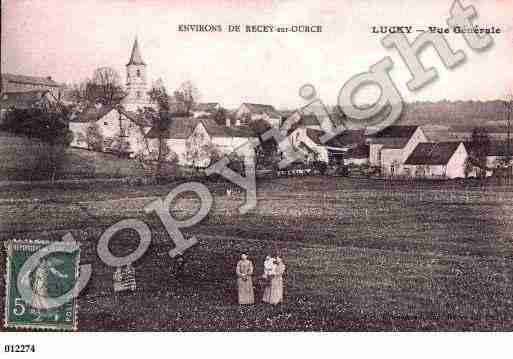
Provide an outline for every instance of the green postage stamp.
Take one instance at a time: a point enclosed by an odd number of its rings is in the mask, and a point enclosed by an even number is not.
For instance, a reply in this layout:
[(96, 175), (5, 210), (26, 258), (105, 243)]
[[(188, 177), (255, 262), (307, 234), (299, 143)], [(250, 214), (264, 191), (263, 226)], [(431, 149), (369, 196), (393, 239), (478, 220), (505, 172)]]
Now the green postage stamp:
[[(6, 328), (16, 328), (62, 330), (77, 330), (77, 311), (76, 298), (71, 299), (59, 306), (51, 305), (52, 299), (57, 298), (73, 289), (78, 277), (80, 253), (79, 246), (75, 243), (59, 242), (63, 247), (69, 250), (45, 251), (52, 242), (44, 241), (13, 240), (5, 243), (7, 253), (6, 270), (5, 320), (4, 324)], [(20, 285), (31, 288), (30, 300), (25, 300), (20, 289)]]

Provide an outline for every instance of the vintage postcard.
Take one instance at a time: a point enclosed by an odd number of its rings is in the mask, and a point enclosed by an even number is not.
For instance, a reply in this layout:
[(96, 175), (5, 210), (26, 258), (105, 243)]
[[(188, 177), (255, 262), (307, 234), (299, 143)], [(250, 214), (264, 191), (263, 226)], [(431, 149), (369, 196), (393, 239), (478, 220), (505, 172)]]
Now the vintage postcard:
[(513, 319), (513, 0), (360, 0), (320, 1), (292, 0), (216, 1), (112, 0), (4, 0), (1, 5), (0, 180), (0, 264), (5, 277), (0, 286), (0, 311), (5, 332), (48, 330), (88, 332), (279, 332), (512, 331)]

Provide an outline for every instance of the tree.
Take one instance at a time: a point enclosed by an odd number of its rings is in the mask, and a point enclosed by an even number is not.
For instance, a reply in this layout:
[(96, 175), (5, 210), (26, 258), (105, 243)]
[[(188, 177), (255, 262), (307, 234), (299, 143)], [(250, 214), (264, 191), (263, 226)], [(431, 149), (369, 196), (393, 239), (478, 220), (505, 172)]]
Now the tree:
[(113, 105), (119, 102), (124, 94), (122, 90), (120, 77), (118, 73), (115, 69), (108, 67), (100, 67), (95, 70), (86, 92), (90, 98), (105, 105)]
[(88, 149), (100, 152), (104, 151), (103, 150), (104, 142), (104, 138), (99, 127), (96, 123), (92, 123), (87, 127), (85, 136), (88, 148)]
[(469, 178), (470, 174), (473, 172), (474, 168), (473, 164), (472, 166), (472, 162), (468, 157), (465, 161), (464, 166), (464, 174), (465, 178)]
[(196, 103), (199, 101), (200, 95), (198, 88), (190, 81), (184, 81), (179, 87), (177, 91), (175, 91), (174, 95), (176, 102), (182, 104), (184, 109), (185, 113), (190, 116), (191, 115), (191, 111)]
[(227, 112), (224, 108), (220, 107), (214, 114), (214, 121), (220, 126), (226, 126)]
[(157, 134), (157, 144), (155, 149), (151, 149), (148, 158), (149, 158), (156, 163), (154, 174), (154, 177), (157, 178), (161, 176), (162, 169), (165, 164), (176, 163), (178, 162), (178, 156), (169, 147), (167, 143), (167, 138), (166, 134), (170, 125), (172, 124), (173, 118), (180, 114), (173, 113), (170, 104), (170, 98), (162, 81), (160, 80), (155, 82), (152, 88), (149, 92), (150, 99), (157, 104), (158, 111), (152, 108), (145, 108), (142, 112), (143, 116), (150, 121)]
[(43, 149), (36, 154), (38, 166), (32, 171), (35, 176), (31, 178), (45, 178), (54, 181), (57, 173), (64, 161), (66, 148), (69, 146), (73, 139), (73, 134), (69, 129), (67, 118), (68, 113), (62, 108), (55, 104), (47, 102), (42, 102), (26, 109), (16, 109), (9, 111), (5, 120), (2, 126), (2, 130), (37, 139), (48, 145), (41, 147)]
[(124, 129), (120, 129), (115, 135), (112, 139), (111, 150), (116, 153), (120, 157), (128, 157), (128, 156), (130, 152), (130, 143), (127, 141), (126, 136), (124, 133)]
[(473, 164), (480, 169), (479, 172), (479, 176), (482, 177), (486, 176), (487, 162), (487, 158), (490, 146), (490, 138), (488, 133), (486, 129), (482, 127), (477, 127), (472, 130), (471, 137), (471, 144), (470, 157)]
[(278, 145), (274, 137), (271, 138), (266, 141), (264, 141), (262, 137), (264, 133), (271, 129), (271, 125), (267, 121), (263, 120), (258, 120), (254, 121), (250, 121), (249, 126), (258, 137), (260, 141), (260, 145), (256, 148), (255, 153), (256, 157), (255, 158), (257, 168), (265, 168), (274, 167), (281, 159), (279, 152)]
[(205, 168), (220, 160), (223, 155), (219, 148), (214, 144), (207, 139), (203, 133), (196, 131), (189, 138), (186, 143), (186, 148), (185, 157), (187, 162), (191, 163), (194, 168)]

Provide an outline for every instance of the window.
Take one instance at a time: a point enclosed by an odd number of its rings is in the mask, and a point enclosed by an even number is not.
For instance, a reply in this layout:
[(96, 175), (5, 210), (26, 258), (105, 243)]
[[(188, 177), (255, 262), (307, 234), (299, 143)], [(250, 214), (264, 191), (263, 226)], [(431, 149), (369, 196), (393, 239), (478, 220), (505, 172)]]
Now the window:
[(108, 122), (104, 122), (104, 125), (107, 126), (108, 126)]
[(138, 90), (136, 94), (138, 99), (139, 98), (141, 97), (141, 92), (139, 91)]
[(137, 68), (136, 73), (137, 77), (140, 77), (141, 73), (140, 75), (140, 70), (138, 69)]

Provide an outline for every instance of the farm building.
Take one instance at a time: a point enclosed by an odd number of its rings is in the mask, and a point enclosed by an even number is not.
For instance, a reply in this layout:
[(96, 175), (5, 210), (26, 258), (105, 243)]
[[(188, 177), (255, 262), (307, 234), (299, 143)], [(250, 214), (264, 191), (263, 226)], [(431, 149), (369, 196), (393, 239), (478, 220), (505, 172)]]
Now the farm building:
[(328, 163), (334, 163), (343, 164), (347, 151), (364, 143), (364, 130), (358, 130), (344, 131), (336, 137), (324, 143), (321, 139), (325, 132), (321, 130), (313, 129), (302, 126), (297, 128), (290, 133), (289, 137), (292, 147), (301, 150), (306, 156), (312, 160), (316, 160)]
[[(229, 154), (235, 151), (240, 155), (244, 157), (248, 157), (254, 160), (255, 152), (252, 146), (246, 145), (250, 141), (258, 142), (257, 137), (251, 129), (245, 126), (231, 127), (219, 126), (213, 119), (195, 119), (182, 117), (172, 118), (168, 127), (163, 130), (161, 136), (166, 139), (168, 146), (178, 157), (178, 164), (199, 167), (205, 167), (209, 166), (213, 148), (217, 149), (223, 154)], [(150, 148), (158, 148), (158, 140), (159, 136), (157, 128), (153, 127), (146, 135), (150, 143)]]
[(369, 146), (369, 161), (372, 166), (380, 167), (383, 175), (388, 176), (402, 175), (403, 165), (406, 160), (410, 155), (419, 143), (429, 142), (426, 136), (420, 126), (390, 126), (368, 138)]
[(236, 112), (235, 117), (239, 120), (241, 124), (246, 124), (250, 121), (253, 121), (262, 119), (268, 122), (271, 126), (275, 127), (279, 127), (282, 121), (282, 117), (281, 113), (276, 110), (272, 105), (259, 104), (247, 103), (243, 103)]
[(419, 143), (404, 163), (403, 168), (403, 175), (418, 178), (445, 178), (449, 179), (456, 178), (465, 178), (465, 167), (468, 156), (467, 150), (462, 142), (439, 142), (437, 143)]
[(1, 86), (0, 93), (14, 93), (38, 91), (51, 91), (55, 97), (59, 98), (62, 93), (63, 85), (56, 82), (50, 76), (46, 77), (41, 77), (1, 73)]
[(369, 144), (359, 144), (356, 146), (351, 148), (345, 153), (344, 162), (345, 165), (356, 165), (356, 166), (369, 164)]

